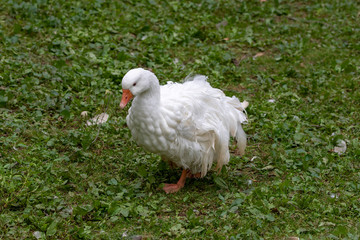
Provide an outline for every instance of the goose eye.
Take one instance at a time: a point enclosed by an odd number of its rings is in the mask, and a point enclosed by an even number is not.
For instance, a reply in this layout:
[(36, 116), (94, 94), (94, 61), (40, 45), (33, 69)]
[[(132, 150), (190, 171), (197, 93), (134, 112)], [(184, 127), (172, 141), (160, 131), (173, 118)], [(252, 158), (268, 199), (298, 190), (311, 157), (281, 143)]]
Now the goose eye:
[(136, 86), (136, 82), (132, 84), (134, 85), (132, 86)]

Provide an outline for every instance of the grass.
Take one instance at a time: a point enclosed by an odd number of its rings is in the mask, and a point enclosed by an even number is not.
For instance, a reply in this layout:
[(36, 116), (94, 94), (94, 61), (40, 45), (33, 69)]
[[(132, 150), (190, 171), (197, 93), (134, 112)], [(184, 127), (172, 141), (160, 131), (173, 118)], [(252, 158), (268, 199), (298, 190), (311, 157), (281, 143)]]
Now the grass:
[[(0, 0), (0, 238), (5, 239), (169, 239), (283, 239), (294, 236), (304, 239), (360, 239), (360, 129), (359, 125), (360, 113), (360, 53), (359, 2), (332, 0), (290, 1), (273, 0), (264, 1), (160, 1), (154, 0), (128, 1)], [(133, 67), (145, 67), (153, 70), (161, 82), (183, 80), (190, 72), (208, 75), (210, 84), (251, 103), (248, 109), (249, 124), (244, 126), (249, 142), (245, 157), (237, 156), (233, 144), (231, 161), (219, 176), (211, 171), (204, 179), (190, 180), (182, 191), (173, 195), (166, 195), (160, 189), (162, 182), (175, 182), (180, 175), (180, 170), (171, 169), (155, 155), (146, 152), (130, 140), (130, 134), (125, 122), (126, 112), (119, 109), (122, 76)], [(98, 126), (86, 126), (86, 120), (105, 111), (110, 115), (108, 123)], [(347, 149), (342, 156), (332, 151), (340, 140), (346, 141)], [(89, 117), (80, 116), (83, 111), (89, 111)]]

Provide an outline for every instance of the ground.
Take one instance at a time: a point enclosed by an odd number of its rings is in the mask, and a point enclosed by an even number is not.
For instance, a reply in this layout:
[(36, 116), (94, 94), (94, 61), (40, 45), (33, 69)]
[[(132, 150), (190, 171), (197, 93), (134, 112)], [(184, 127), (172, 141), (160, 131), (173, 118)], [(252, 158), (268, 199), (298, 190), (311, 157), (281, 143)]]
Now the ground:
[[(291, 237), (306, 239), (360, 239), (360, 124), (360, 64), (360, 4), (357, 0), (299, 1), (264, 0), (234, 1), (164, 1), (152, 0), (130, 1), (0, 0), (0, 238), (5, 239), (150, 239), (284, 239)], [(161, 190), (163, 182), (176, 182), (182, 172), (163, 163), (158, 156), (146, 152), (134, 143), (125, 122), (126, 111), (119, 108), (122, 76), (133, 67), (151, 68), (163, 84), (167, 81), (181, 81), (190, 73), (206, 74), (211, 85), (250, 103), (247, 111), (249, 123), (243, 127), (249, 138), (245, 156), (239, 157), (232, 142), (230, 162), (218, 176), (213, 170), (204, 179), (190, 179), (180, 192), (168, 196)], [(104, 112), (110, 114), (106, 124), (87, 126), (86, 120)], [(343, 140), (347, 150), (341, 155), (333, 150)], [(81, 115), (86, 110), (89, 116)]]

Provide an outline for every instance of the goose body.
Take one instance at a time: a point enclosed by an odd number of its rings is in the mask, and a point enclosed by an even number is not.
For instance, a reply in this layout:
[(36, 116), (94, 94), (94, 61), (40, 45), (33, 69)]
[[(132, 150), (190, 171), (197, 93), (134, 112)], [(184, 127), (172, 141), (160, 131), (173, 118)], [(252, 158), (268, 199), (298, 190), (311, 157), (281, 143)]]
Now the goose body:
[[(246, 145), (246, 136), (241, 124), (248, 121), (244, 112), (245, 106), (235, 97), (229, 98), (220, 90), (211, 87), (205, 76), (199, 75), (195, 76), (181, 84), (169, 82), (161, 87), (157, 78), (152, 72), (138, 68), (129, 71), (122, 80), (123, 96), (121, 104), (122, 109), (133, 96), (134, 98), (126, 120), (134, 140), (146, 150), (158, 154), (165, 160), (183, 169), (182, 177), (185, 183), (186, 176), (204, 177), (216, 161), (216, 168), (220, 170), (224, 164), (228, 163), (230, 156), (228, 147), (230, 135), (236, 138), (240, 154), (244, 153)], [(163, 188), (167, 193), (179, 191), (178, 184), (169, 184), (169, 189)]]

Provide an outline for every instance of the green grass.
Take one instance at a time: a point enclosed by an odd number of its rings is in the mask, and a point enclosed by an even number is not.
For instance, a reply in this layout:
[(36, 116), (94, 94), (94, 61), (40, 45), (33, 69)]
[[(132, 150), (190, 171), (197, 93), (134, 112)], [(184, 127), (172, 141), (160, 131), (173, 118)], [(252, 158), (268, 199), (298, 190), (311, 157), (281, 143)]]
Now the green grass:
[[(359, 2), (355, 0), (269, 1), (160, 1), (156, 0), (128, 1), (19, 0), (0, 0), (0, 239), (132, 239), (139, 236), (149, 239), (284, 239), (295, 236), (305, 239), (359, 239), (360, 235), (360, 47)], [(125, 122), (126, 112), (119, 109), (122, 76), (133, 67), (151, 68), (161, 81), (182, 81), (190, 72), (208, 75), (211, 85), (222, 89), (228, 94), (250, 102), (248, 109), (249, 124), (243, 127), (249, 138), (245, 157), (237, 156), (233, 144), (231, 160), (219, 176), (211, 171), (204, 179), (188, 181), (184, 189), (177, 194), (167, 195), (160, 190), (161, 183), (177, 181), (181, 170), (171, 169), (155, 155), (147, 153), (133, 142)], [(86, 120), (105, 111), (110, 115), (109, 122), (100, 126), (85, 126)], [(342, 156), (332, 151), (340, 139), (347, 143), (347, 150)], [(90, 117), (81, 117), (81, 111), (89, 111)]]

